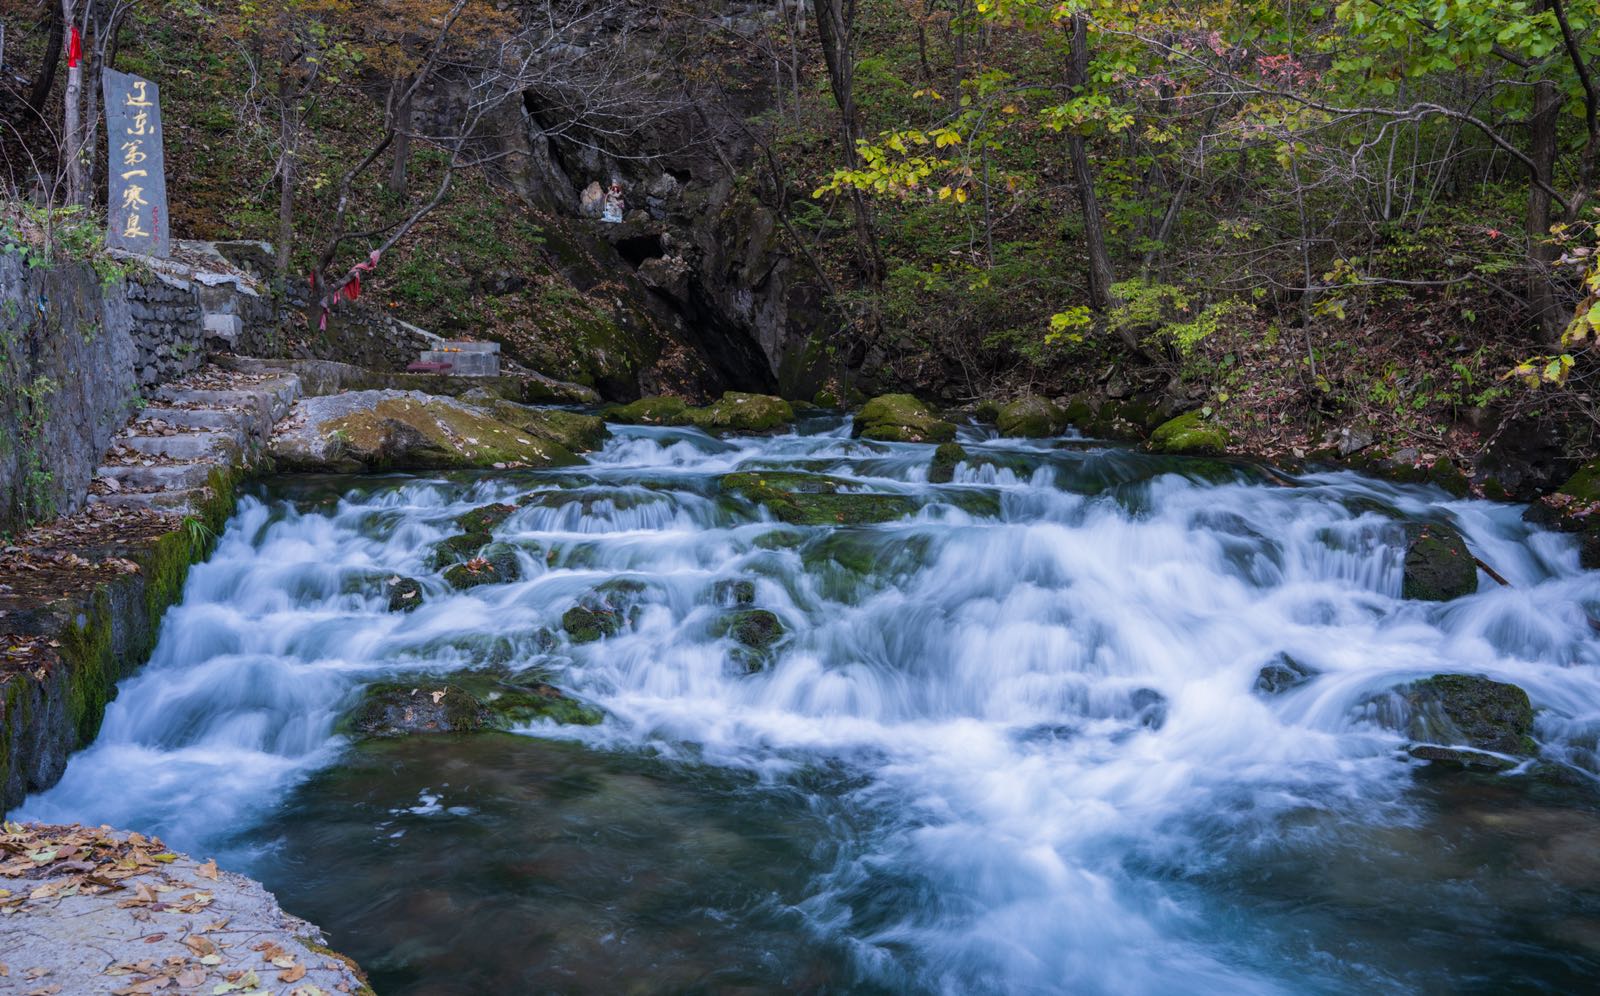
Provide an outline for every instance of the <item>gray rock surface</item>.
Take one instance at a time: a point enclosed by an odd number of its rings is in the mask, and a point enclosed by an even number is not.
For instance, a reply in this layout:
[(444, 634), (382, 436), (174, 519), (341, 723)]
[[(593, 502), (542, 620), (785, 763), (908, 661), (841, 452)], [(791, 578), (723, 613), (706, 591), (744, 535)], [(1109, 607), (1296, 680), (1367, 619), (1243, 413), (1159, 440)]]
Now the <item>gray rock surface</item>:
[(371, 993), (355, 964), (327, 949), (318, 927), (285, 912), (263, 885), (243, 876), (165, 849), (159, 840), (108, 829), (10, 824), (0, 838), (6, 860), (0, 864), (0, 994), (79, 994), (253, 992), (307, 996)]

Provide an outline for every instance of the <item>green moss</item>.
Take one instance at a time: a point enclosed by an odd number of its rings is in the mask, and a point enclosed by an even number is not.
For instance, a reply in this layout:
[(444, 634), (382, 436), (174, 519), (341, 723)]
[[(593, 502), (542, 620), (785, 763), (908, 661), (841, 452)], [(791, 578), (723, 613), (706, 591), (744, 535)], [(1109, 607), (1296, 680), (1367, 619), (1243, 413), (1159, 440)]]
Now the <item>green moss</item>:
[(311, 952), (336, 960), (346, 966), (356, 977), (360, 984), (360, 988), (350, 996), (376, 996), (375, 992), (371, 987), (367, 975), (353, 959), (322, 944), (309, 937), (298, 937), (298, 941)]
[(956, 431), (955, 425), (936, 417), (927, 405), (910, 394), (891, 394), (876, 397), (867, 402), (855, 418), (855, 433), (864, 438), (882, 441), (915, 442), (942, 442), (954, 439)]
[(1028, 396), (1006, 405), (997, 413), (996, 422), (1002, 437), (1043, 438), (1057, 435), (1068, 425), (1065, 411), (1050, 401), (1036, 396)]
[(878, 523), (895, 520), (915, 512), (919, 504), (909, 496), (843, 491), (851, 482), (820, 475), (810, 475), (785, 472), (741, 472), (723, 476), (719, 484), (724, 492), (739, 495), (764, 506), (775, 516), (786, 523), (805, 526)]
[(936, 449), (928, 471), (928, 482), (938, 484), (949, 483), (953, 478), (957, 466), (968, 459), (968, 455), (961, 445), (952, 441), (939, 445)]
[(400, 577), (386, 584), (389, 611), (409, 612), (423, 605), (423, 591), (419, 582), (412, 578)]
[(667, 396), (651, 396), (642, 398), (627, 405), (606, 409), (603, 413), (605, 420), (625, 424), (666, 425), (673, 426), (689, 424), (691, 420), (688, 404), (679, 398)]
[[(324, 439), (341, 441), (336, 460), (353, 461), (371, 470), (478, 468), (504, 464), (540, 467), (570, 465), (581, 461), (565, 447), (477, 412), (447, 403), (429, 403), (406, 397), (382, 399), (371, 408), (328, 421), (320, 428)], [(392, 443), (397, 426), (403, 426), (407, 441), (397, 451)]]
[(484, 585), (504, 583), (517, 580), (520, 576), (519, 564), (514, 548), (504, 543), (493, 543), (483, 549), (477, 558), (450, 567), (443, 573), (444, 580), (458, 590), (466, 590)]
[(466, 513), (457, 518), (457, 524), (468, 534), (480, 533), (487, 534), (517, 510), (516, 506), (510, 504), (498, 503), (480, 507)]
[(1407, 695), (1414, 712), (1409, 733), (1414, 738), (1440, 741), (1446, 744), (1464, 743), (1472, 748), (1527, 756), (1537, 753), (1537, 747), (1530, 735), (1534, 712), (1526, 692), (1518, 686), (1476, 675), (1440, 674), (1413, 684)]
[(780, 398), (772, 396), (729, 391), (707, 408), (690, 410), (691, 421), (702, 428), (710, 430), (754, 432), (771, 432), (793, 423), (795, 415), (792, 405)]
[(534, 436), (557, 444), (573, 452), (585, 452), (598, 449), (609, 435), (609, 430), (601, 417), (554, 409), (540, 409), (502, 400), (492, 406), (492, 412), (498, 420), (518, 428)]
[(1194, 411), (1162, 423), (1151, 435), (1148, 445), (1152, 452), (1188, 455), (1219, 455), (1225, 452), (1230, 440), (1228, 432), (1221, 426), (1207, 422), (1201, 412)]
[(1448, 601), (1475, 593), (1478, 587), (1476, 563), (1462, 536), (1453, 528), (1437, 524), (1427, 524), (1415, 532), (1405, 556), (1402, 592), (1403, 598), (1430, 601)]
[(434, 570), (442, 570), (450, 566), (472, 558), (480, 550), (492, 542), (492, 538), (487, 532), (475, 533), (470, 532), (446, 538), (438, 542), (435, 546), (431, 563)]
[(1600, 459), (1586, 464), (1581, 468), (1558, 489), (1560, 493), (1570, 495), (1585, 502), (1600, 501)]

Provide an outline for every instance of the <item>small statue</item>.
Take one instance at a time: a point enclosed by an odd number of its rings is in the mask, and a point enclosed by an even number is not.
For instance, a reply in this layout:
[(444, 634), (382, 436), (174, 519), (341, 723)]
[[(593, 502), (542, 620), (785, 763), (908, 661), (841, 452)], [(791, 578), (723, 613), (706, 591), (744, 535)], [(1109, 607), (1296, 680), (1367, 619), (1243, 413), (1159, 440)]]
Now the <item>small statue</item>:
[(613, 178), (605, 199), (602, 220), (612, 223), (622, 223), (625, 209), (625, 200), (620, 180)]

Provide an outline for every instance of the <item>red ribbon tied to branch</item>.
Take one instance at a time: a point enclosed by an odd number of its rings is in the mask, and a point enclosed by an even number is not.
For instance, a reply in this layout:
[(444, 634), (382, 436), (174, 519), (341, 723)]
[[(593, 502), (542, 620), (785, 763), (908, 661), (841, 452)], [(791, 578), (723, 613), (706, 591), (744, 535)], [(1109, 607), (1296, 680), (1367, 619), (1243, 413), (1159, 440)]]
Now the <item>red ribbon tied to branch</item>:
[[(353, 301), (357, 300), (360, 294), (361, 274), (375, 271), (381, 256), (381, 250), (373, 250), (367, 260), (352, 267), (342, 285), (322, 300), (319, 319), (319, 328), (325, 332), (327, 325), (328, 312), (342, 299)], [(313, 273), (311, 279), (314, 288), (317, 274)]]
[(71, 29), (68, 51), (68, 68), (78, 68), (82, 57), (82, 42), (79, 27), (74, 24)]

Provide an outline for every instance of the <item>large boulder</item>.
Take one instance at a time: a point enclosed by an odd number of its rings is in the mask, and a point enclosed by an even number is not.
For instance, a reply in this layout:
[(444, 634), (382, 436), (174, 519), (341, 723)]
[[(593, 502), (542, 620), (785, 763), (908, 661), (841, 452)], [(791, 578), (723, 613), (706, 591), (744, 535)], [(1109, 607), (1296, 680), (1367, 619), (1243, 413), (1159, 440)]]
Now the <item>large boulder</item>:
[(995, 419), (1002, 437), (1043, 438), (1057, 435), (1065, 429), (1068, 423), (1067, 412), (1047, 399), (1035, 396), (1028, 396), (1001, 407)]
[(426, 470), (497, 467), (545, 467), (576, 463), (579, 459), (565, 447), (495, 419), (478, 408), (455, 399), (407, 391), (376, 390), (301, 399), (273, 435), (268, 451), (281, 470), (342, 473), (384, 470)]
[(901, 518), (916, 511), (918, 503), (910, 496), (846, 491), (853, 482), (827, 476), (776, 471), (768, 472), (755, 471), (727, 474), (720, 481), (723, 492), (741, 496), (764, 506), (777, 518), (792, 525), (853, 525), (886, 522)]
[(557, 409), (528, 406), (505, 400), (497, 400), (489, 408), (489, 413), (497, 420), (520, 429), (533, 436), (559, 445), (575, 453), (592, 451), (600, 448), (610, 433), (604, 420), (598, 416)]
[(1194, 411), (1168, 420), (1157, 427), (1151, 434), (1147, 447), (1151, 452), (1182, 455), (1219, 455), (1225, 452), (1230, 441), (1228, 431), (1220, 425), (1206, 421), (1202, 412)]
[[(1530, 735), (1533, 723), (1533, 711), (1527, 693), (1518, 686), (1477, 675), (1441, 674), (1416, 682), (1401, 692), (1409, 708), (1409, 720), (1406, 732), (1412, 739), (1429, 743), (1417, 756), (1426, 756), (1429, 746), (1436, 754), (1440, 748), (1460, 748), (1526, 757), (1536, 754), (1537, 747)], [(1467, 760), (1459, 757), (1428, 756), (1430, 760)]]
[(717, 401), (705, 408), (690, 410), (690, 416), (694, 424), (709, 430), (746, 432), (773, 432), (794, 423), (795, 413), (790, 403), (778, 397), (729, 391)]
[(623, 424), (631, 424), (677, 426), (690, 424), (692, 420), (690, 407), (683, 399), (669, 396), (647, 396), (625, 405), (609, 407), (602, 414), (607, 421)]
[(936, 417), (927, 405), (910, 394), (890, 394), (873, 398), (864, 405), (854, 420), (854, 435), (872, 440), (902, 442), (943, 442), (953, 440), (957, 431), (954, 424)]
[(1478, 587), (1477, 566), (1459, 531), (1445, 525), (1430, 523), (1412, 530), (1404, 561), (1402, 598), (1430, 601), (1447, 601), (1475, 593)]

